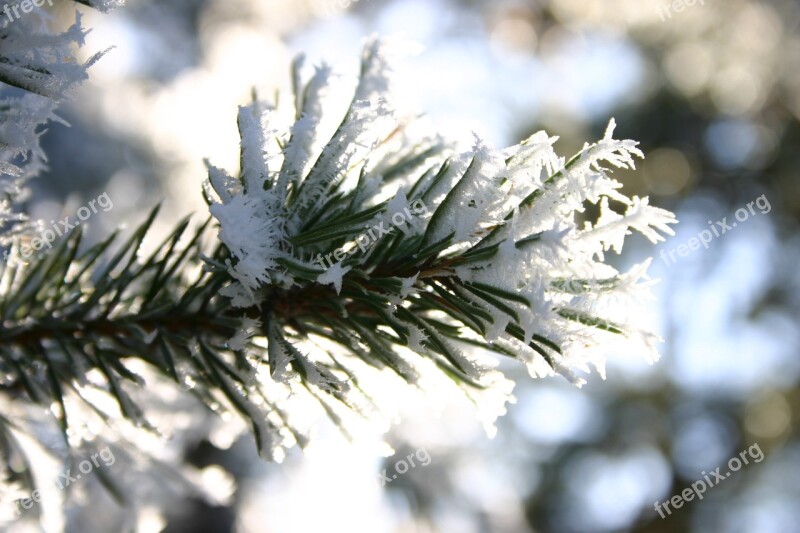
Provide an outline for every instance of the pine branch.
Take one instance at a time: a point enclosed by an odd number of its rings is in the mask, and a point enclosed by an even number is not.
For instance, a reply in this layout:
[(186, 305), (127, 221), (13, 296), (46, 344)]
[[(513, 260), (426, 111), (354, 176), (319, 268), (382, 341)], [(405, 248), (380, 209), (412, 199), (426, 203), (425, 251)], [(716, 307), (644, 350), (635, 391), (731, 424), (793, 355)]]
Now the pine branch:
[[(88, 416), (71, 407), (78, 400), (106, 419), (114, 416), (85, 392), (90, 388), (114, 398), (120, 414), (148, 432), (156, 429), (133, 396), (150, 379), (167, 379), (193, 394), (212, 411), (237, 413), (249, 423), (263, 457), (280, 460), (287, 447), (307, 444), (311, 410), (330, 419), (354, 439), (391, 417), (391, 390), (419, 388), (426, 394), (459, 393), (474, 403), (489, 432), (509, 401), (512, 384), (496, 369), (493, 354), (524, 362), (533, 376), (560, 374), (581, 385), (577, 372), (602, 367), (601, 350), (618, 339), (639, 346), (654, 359), (657, 337), (639, 324), (631, 303), (647, 293), (646, 262), (623, 274), (604, 262), (604, 252), (621, 249), (625, 236), (635, 228), (655, 243), (675, 220), (672, 214), (648, 205), (647, 200), (623, 196), (608, 167), (633, 167), (633, 156), (642, 156), (634, 142), (613, 140), (613, 120), (603, 139), (566, 161), (552, 150), (554, 139), (541, 132), (517, 146), (499, 152), (477, 141), (473, 148), (458, 154), (437, 136), (415, 137), (389, 105), (390, 66), (384, 46), (376, 40), (366, 45), (358, 87), (331, 139), (319, 138), (330, 107), (324, 96), (330, 70), (323, 66), (304, 85), (301, 60), (295, 61), (293, 108), (283, 111), (257, 99), (240, 109), (241, 169), (235, 177), (209, 164), (209, 178), (203, 191), (217, 230), (215, 244), (207, 245), (209, 221), (190, 231), (187, 219), (147, 257), (140, 252), (156, 211), (123, 243), (116, 235), (83, 251), (80, 232), (73, 233), (56, 249), (28, 264), (8, 264), (1, 273), (0, 369), (5, 377), (0, 391), (50, 408), (67, 444), (74, 444), (73, 417)], [(585, 203), (598, 204), (600, 217), (578, 225)], [(145, 366), (147, 377), (133, 370), (135, 361)], [(609, 199), (624, 207), (621, 213), (609, 209)]]

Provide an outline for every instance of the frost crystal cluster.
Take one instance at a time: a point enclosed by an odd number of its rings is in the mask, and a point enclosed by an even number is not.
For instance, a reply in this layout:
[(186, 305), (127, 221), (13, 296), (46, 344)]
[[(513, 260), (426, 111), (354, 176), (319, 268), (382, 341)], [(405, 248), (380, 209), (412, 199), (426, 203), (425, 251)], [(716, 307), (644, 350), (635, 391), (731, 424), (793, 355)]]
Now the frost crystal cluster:
[[(55, 113), (57, 106), (79, 84), (86, 79), (88, 67), (101, 57), (102, 53), (97, 54), (84, 64), (77, 63), (73, 53), (73, 45), (82, 46), (87, 32), (81, 25), (80, 15), (76, 12), (76, 22), (63, 33), (53, 35), (48, 28), (49, 16), (43, 7), (31, 6), (33, 11), (12, 22), (0, 21), (0, 81), (8, 87), (0, 86), (0, 245), (7, 245), (12, 237), (27, 230), (26, 217), (17, 211), (16, 204), (24, 200), (27, 194), (24, 182), (37, 175), (46, 167), (47, 158), (39, 143), (47, 123), (52, 121), (64, 123)], [(106, 1), (86, 2), (105, 11), (119, 3)], [(9, 93), (9, 86), (24, 90), (22, 94)]]
[[(302, 57), (294, 65), (292, 109), (285, 110), (257, 100), (240, 109), (241, 173), (236, 178), (210, 165), (206, 197), (228, 255), (218, 266), (231, 279), (220, 291), (232, 308), (246, 315), (245, 328), (228, 344), (260, 370), (248, 384), (276, 408), (265, 410), (257, 432), (273, 453), (302, 433), (281, 410), (304, 397), (312, 399), (349, 434), (359, 420), (381, 425), (398, 384), (431, 393), (460, 392), (475, 403), (488, 431), (510, 397), (511, 384), (496, 368), (497, 354), (522, 361), (535, 378), (558, 373), (579, 386), (592, 367), (602, 373), (605, 354), (621, 342), (655, 361), (658, 337), (639, 323), (637, 305), (649, 297), (647, 261), (621, 273), (604, 261), (609, 249), (620, 253), (626, 236), (635, 230), (654, 243), (672, 233), (673, 213), (649, 205), (647, 198), (627, 197), (611, 174), (614, 168), (634, 168), (634, 157), (643, 157), (635, 141), (614, 139), (613, 119), (602, 138), (567, 160), (554, 151), (556, 139), (540, 131), (516, 146), (498, 151), (477, 138), (471, 149), (458, 153), (439, 138), (416, 134), (414, 121), (401, 116), (391, 105), (391, 55), (383, 42), (374, 40), (365, 45), (359, 80), (350, 104), (338, 111), (329, 98), (334, 88), (329, 67), (322, 66), (304, 83)], [(392, 218), (412, 204), (426, 206), (422, 216)], [(332, 266), (319, 258), (335, 258)]]

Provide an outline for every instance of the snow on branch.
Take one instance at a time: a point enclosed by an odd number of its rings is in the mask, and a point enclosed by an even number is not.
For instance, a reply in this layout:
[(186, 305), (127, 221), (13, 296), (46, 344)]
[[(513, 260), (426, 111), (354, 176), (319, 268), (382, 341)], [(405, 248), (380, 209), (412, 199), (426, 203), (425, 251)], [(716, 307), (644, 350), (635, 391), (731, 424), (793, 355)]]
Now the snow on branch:
[[(304, 59), (294, 62), (296, 92), (291, 109), (278, 109), (257, 100), (241, 113), (242, 165), (238, 179), (210, 166), (211, 211), (218, 223), (219, 237), (232, 254), (225, 266), (231, 280), (221, 291), (236, 308), (257, 309), (269, 327), (270, 361), (283, 384), (295, 392), (323, 381), (320, 398), (331, 396), (345, 406), (359, 404), (360, 388), (344, 387), (348, 381), (367, 382), (343, 370), (358, 360), (412, 384), (437, 383), (436, 375), (450, 377), (459, 391), (489, 413), (481, 416), (489, 431), (510, 397), (511, 383), (496, 370), (492, 352), (523, 361), (535, 378), (558, 373), (579, 386), (592, 367), (603, 373), (606, 352), (620, 341), (636, 348), (649, 360), (656, 360), (658, 337), (639, 321), (641, 304), (649, 299), (648, 260), (623, 273), (604, 262), (604, 251), (621, 251), (625, 237), (636, 231), (655, 243), (671, 232), (674, 214), (649, 205), (647, 198), (627, 197), (611, 174), (614, 168), (635, 168), (635, 158), (644, 157), (634, 140), (615, 140), (613, 118), (603, 137), (567, 160), (553, 150), (557, 139), (540, 131), (518, 145), (500, 151), (477, 139), (470, 150), (454, 153), (438, 135), (411, 136), (408, 120), (392, 112), (390, 56), (379, 39), (366, 43), (358, 85), (338, 127), (330, 138), (320, 139), (319, 125), (331, 108), (319, 104), (333, 82), (328, 66), (319, 67), (307, 83), (298, 82)], [(414, 223), (392, 227), (392, 216), (415, 201), (425, 206), (425, 214)], [(598, 219), (581, 223), (587, 203), (598, 206)], [(330, 369), (329, 379), (322, 379), (315, 369)], [(610, 207), (610, 201), (625, 208), (618, 212)]]

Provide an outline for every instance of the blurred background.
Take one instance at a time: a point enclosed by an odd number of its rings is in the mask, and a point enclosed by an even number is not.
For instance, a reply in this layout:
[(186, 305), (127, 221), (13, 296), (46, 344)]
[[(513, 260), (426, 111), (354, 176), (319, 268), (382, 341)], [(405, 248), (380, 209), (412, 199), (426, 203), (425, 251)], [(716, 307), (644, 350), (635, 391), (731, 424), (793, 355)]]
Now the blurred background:
[[(401, 97), (416, 102), (445, 137), (469, 141), (473, 131), (499, 148), (517, 142), (541, 128), (561, 137), (556, 150), (567, 157), (601, 135), (610, 117), (618, 119), (617, 137), (637, 139), (647, 156), (636, 171), (620, 175), (628, 194), (650, 195), (651, 202), (678, 213), (677, 236), (654, 248), (634, 237), (615, 261), (623, 267), (655, 255), (650, 274), (656, 278), (658, 328), (664, 338), (661, 361), (653, 366), (629, 356), (610, 357), (605, 381), (594, 375), (582, 390), (558, 378), (532, 381), (522, 368), (508, 367), (518, 382), (516, 398), (494, 439), (488, 439), (470, 410), (456, 406), (439, 416), (415, 405), (388, 436), (398, 454), (384, 459), (327, 433), (307, 455), (293, 454), (280, 466), (259, 462), (249, 437), (220, 447), (198, 437), (184, 449), (188, 460), (201, 467), (216, 465), (234, 477), (238, 487), (230, 506), (215, 506), (193, 499), (170, 502), (165, 517), (145, 512), (139, 522), (140, 531), (243, 533), (333, 531), (364, 532), (800, 532), (800, 289), (800, 32), (800, 3), (793, 0), (716, 0), (673, 2), (658, 0), (133, 0), (107, 16), (86, 10), (87, 54), (116, 46), (91, 72), (90, 80), (61, 113), (72, 126), (53, 125), (43, 141), (53, 170), (35, 181), (31, 215), (50, 221), (106, 191), (115, 208), (91, 221), (98, 236), (120, 223), (132, 224), (161, 199), (174, 219), (205, 208), (200, 192), (206, 157), (219, 166), (237, 168), (236, 106), (246, 103), (254, 85), (268, 91), (287, 86), (290, 58), (303, 50), (312, 64), (326, 60), (342, 71), (355, 71), (361, 43), (369, 34), (399, 35), (425, 47), (400, 67)], [(747, 466), (662, 520), (654, 507), (756, 443), (766, 458)], [(763, 195), (769, 204), (703, 248), (669, 262), (659, 258), (698, 234)], [(69, 517), (72, 531), (112, 531), (119, 511), (110, 503), (78, 510)], [(422, 449), (431, 459), (381, 487), (379, 472)], [(73, 16), (74, 4), (65, 1), (56, 11), (66, 24)]]

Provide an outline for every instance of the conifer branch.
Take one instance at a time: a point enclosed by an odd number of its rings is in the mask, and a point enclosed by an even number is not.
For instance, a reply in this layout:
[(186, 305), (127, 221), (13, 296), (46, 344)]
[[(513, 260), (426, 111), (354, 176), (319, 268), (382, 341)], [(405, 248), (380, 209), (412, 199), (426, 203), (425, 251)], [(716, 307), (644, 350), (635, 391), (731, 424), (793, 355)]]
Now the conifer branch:
[[(618, 339), (637, 346), (654, 360), (658, 338), (638, 323), (630, 305), (647, 293), (646, 262), (623, 274), (604, 262), (604, 252), (618, 250), (632, 228), (656, 243), (675, 221), (673, 214), (650, 206), (646, 199), (624, 197), (609, 170), (614, 167), (633, 168), (637, 143), (613, 139), (613, 120), (604, 137), (567, 161), (553, 152), (554, 139), (541, 132), (518, 145), (499, 152), (477, 140), (474, 148), (458, 154), (437, 136), (414, 137), (390, 107), (390, 60), (381, 41), (366, 44), (357, 89), (330, 139), (321, 135), (330, 107), (325, 97), (331, 69), (318, 67), (308, 82), (302, 82), (302, 59), (295, 62), (293, 108), (284, 111), (257, 99), (240, 109), (241, 169), (235, 177), (209, 164), (204, 192), (217, 233), (211, 236), (210, 221), (192, 230), (187, 219), (149, 256), (140, 252), (157, 210), (123, 243), (115, 235), (84, 251), (79, 231), (30, 264), (8, 263), (0, 274), (0, 368), (4, 377), (2, 394), (49, 408), (68, 446), (75, 443), (72, 427), (76, 400), (104, 418), (114, 416), (85, 392), (90, 388), (114, 398), (120, 414), (147, 432), (157, 430), (133, 397), (150, 379), (132, 370), (134, 360), (145, 365), (147, 375), (168, 380), (197, 397), (210, 411), (238, 413), (251, 427), (262, 457), (280, 460), (288, 447), (307, 444), (313, 423), (307, 420), (310, 411), (329, 418), (353, 439), (385, 425), (392, 412), (384, 390), (417, 388), (427, 394), (458, 393), (473, 402), (489, 432), (511, 398), (512, 383), (496, 370), (496, 355), (522, 361), (534, 377), (559, 374), (580, 385), (578, 371), (602, 370), (602, 349)], [(600, 207), (598, 220), (578, 224), (586, 202)], [(621, 207), (621, 213), (609, 208), (609, 199)]]

